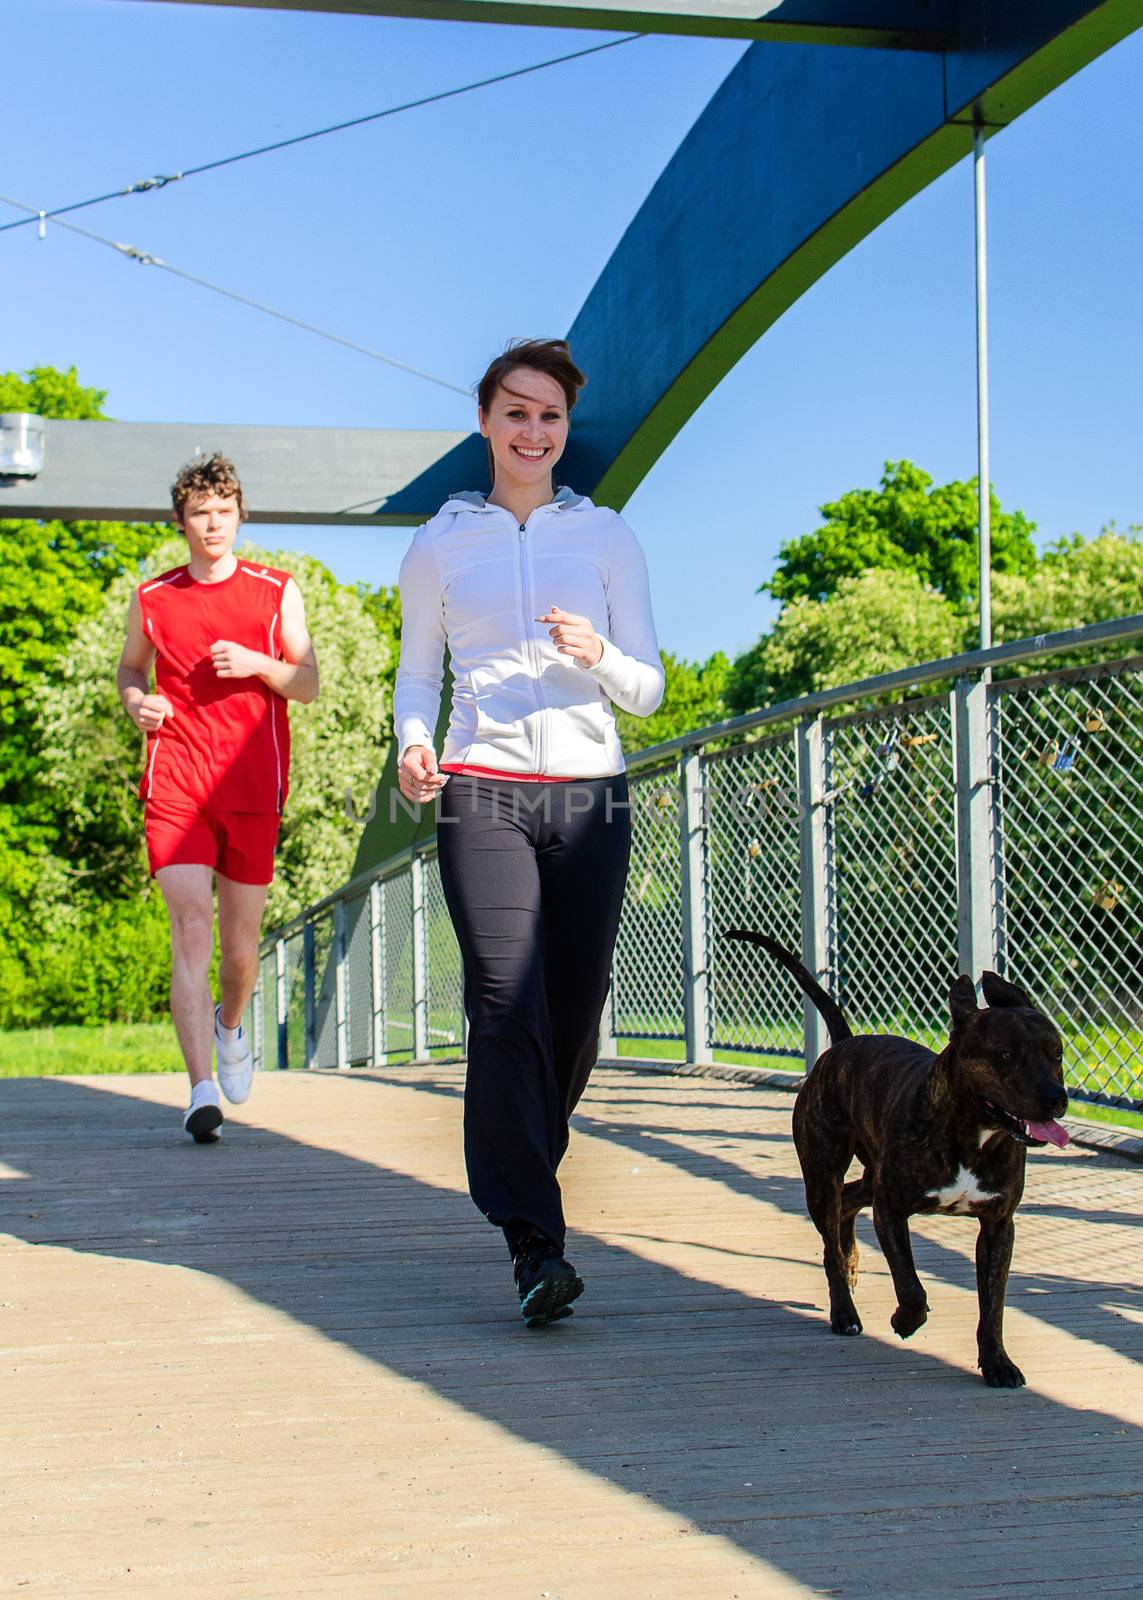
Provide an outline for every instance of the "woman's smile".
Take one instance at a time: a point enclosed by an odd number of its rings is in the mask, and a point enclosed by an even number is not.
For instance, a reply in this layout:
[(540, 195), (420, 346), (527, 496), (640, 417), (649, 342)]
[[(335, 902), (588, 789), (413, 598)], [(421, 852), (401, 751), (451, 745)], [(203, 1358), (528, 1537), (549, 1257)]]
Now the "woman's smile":
[(551, 471), (564, 452), (568, 434), (568, 404), (562, 388), (549, 374), (520, 366), (510, 371), (494, 392), (487, 410), (482, 406), (478, 414), (482, 434), (488, 439), (494, 468), (494, 502), (503, 494), (507, 485), (514, 484), (522, 502), (512, 509), (523, 517), (540, 500), (552, 497)]

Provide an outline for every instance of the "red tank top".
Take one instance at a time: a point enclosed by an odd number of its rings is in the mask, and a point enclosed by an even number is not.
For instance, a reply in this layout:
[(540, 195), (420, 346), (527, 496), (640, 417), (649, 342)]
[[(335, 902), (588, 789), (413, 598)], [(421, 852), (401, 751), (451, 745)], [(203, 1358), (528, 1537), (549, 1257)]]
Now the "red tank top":
[(155, 649), (156, 692), (166, 695), (175, 712), (157, 732), (148, 734), (146, 767), (140, 785), (141, 796), (241, 812), (281, 812), (288, 788), (289, 728), (286, 700), (255, 677), (244, 679), (218, 678), (211, 662), (211, 646), (218, 640), (232, 641), (277, 659), (281, 658), (281, 604), (289, 573), (241, 560), (230, 577), (215, 583), (197, 582), (184, 565), (142, 585), (137, 590), (145, 634)]

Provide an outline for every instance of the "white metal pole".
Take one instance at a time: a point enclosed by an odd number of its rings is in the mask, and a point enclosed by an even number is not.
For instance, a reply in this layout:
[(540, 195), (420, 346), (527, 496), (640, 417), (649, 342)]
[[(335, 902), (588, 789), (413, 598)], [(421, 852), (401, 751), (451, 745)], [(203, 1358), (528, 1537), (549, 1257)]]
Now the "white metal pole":
[(975, 260), (977, 362), (979, 602), (980, 649), (989, 649), (992, 643), (991, 604), (990, 457), (988, 386), (987, 268), (984, 138), (983, 128), (978, 117), (974, 130), (974, 158)]

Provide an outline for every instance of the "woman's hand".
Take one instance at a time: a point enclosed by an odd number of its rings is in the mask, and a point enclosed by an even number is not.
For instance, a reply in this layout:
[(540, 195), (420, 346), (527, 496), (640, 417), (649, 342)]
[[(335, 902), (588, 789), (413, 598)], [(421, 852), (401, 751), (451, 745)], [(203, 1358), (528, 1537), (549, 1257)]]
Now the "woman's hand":
[(439, 773), (435, 753), (428, 747), (421, 745), (412, 745), (405, 750), (398, 772), (398, 784), (401, 792), (406, 798), (419, 804), (431, 802), (445, 785), (448, 775)]
[(595, 667), (603, 656), (603, 640), (596, 632), (588, 618), (565, 611), (552, 604), (547, 612), (535, 620), (551, 625), (549, 629), (550, 635), (559, 653), (571, 656), (583, 667)]

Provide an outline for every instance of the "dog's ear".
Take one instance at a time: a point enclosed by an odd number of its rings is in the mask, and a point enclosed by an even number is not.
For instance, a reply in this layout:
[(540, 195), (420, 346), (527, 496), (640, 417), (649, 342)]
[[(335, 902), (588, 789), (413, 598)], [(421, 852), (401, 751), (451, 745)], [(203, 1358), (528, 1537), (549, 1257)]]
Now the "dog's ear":
[(954, 1035), (962, 1028), (971, 1014), (978, 1010), (974, 983), (971, 978), (962, 974), (950, 986), (949, 994), (952, 1028)]
[(984, 998), (988, 1007), (1038, 1009), (1032, 999), (1020, 987), (1009, 983), (992, 970), (985, 970), (982, 975), (981, 985)]

